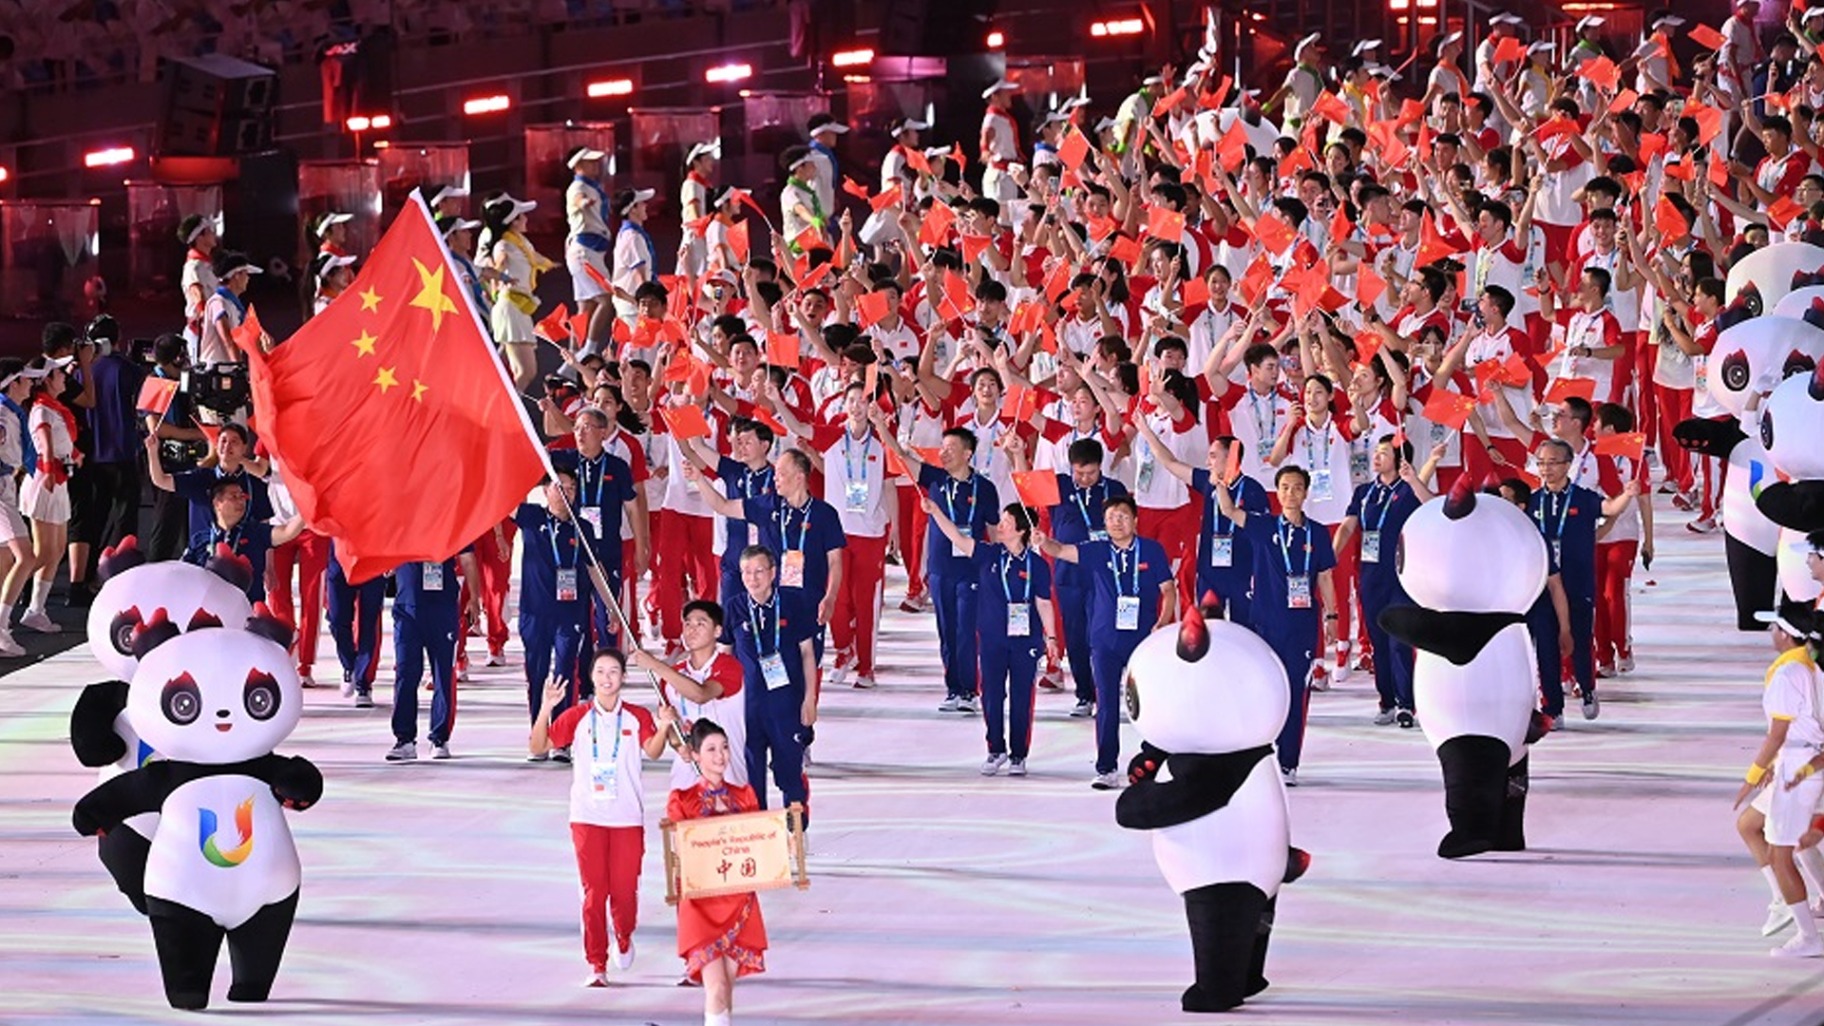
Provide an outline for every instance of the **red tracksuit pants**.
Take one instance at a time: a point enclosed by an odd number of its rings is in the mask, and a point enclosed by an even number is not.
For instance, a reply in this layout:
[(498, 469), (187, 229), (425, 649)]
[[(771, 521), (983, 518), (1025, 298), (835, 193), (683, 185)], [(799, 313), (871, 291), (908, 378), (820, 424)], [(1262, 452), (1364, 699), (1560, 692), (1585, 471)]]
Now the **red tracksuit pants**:
[[(306, 529), (298, 538), (270, 550), (266, 571), (266, 601), (273, 614), (297, 627), (293, 649), (300, 675), (309, 675), (316, 658), (320, 626), (324, 609), (324, 579), (330, 553), (329, 538)], [(301, 609), (294, 607), (292, 582), (294, 566), (298, 574)]]
[(656, 581), (661, 633), (666, 642), (679, 641), (682, 630), (682, 609), (685, 602), (687, 578), (690, 598), (716, 600), (720, 584), (720, 574), (717, 557), (713, 550), (716, 522), (713, 517), (701, 517), (666, 509), (659, 511), (659, 540)]
[(928, 518), (920, 503), (920, 490), (914, 485), (896, 485), (899, 505), (898, 527), (901, 561), (908, 575), (907, 600), (914, 600), (925, 594), (924, 552)]
[(639, 877), (644, 849), (643, 828), (638, 826), (610, 827), (571, 822), (571, 828), (581, 884), (582, 898), (581, 918), (585, 958), (593, 968), (607, 965), (609, 923), (611, 919), (617, 950), (627, 950), (637, 923)]
[(489, 654), (496, 655), (503, 653), (509, 636), (509, 627), (506, 616), (506, 604), (511, 581), (513, 541), (517, 531), (516, 522), (505, 519), (496, 529), (485, 532), (472, 546), (480, 577), (480, 582), (463, 581), (462, 616), (456, 664), (460, 669), (468, 666), (466, 638), (471, 630), (477, 627), (470, 614), (470, 590), (479, 587), (482, 613), (486, 628), (486, 641)]
[(1639, 551), (1639, 542), (1634, 539), (1612, 542), (1602, 542), (1597, 545), (1597, 599), (1595, 611), (1595, 660), (1598, 666), (1613, 666), (1617, 661), (1631, 656), (1629, 637), (1629, 594), (1632, 570)]
[(841, 550), (842, 570), (841, 587), (837, 594), (830, 626), (832, 644), (839, 651), (853, 647), (856, 676), (872, 678), (874, 673), (875, 631), (880, 615), (887, 540), (885, 535), (874, 537), (848, 535), (846, 547)]

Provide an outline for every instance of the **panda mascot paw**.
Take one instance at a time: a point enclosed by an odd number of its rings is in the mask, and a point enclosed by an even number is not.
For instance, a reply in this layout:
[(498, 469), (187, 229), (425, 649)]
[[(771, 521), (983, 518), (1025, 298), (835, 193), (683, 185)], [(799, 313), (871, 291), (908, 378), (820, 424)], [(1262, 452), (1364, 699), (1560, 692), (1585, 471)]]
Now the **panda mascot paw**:
[(79, 834), (114, 836), (123, 822), (142, 813), (159, 813), (144, 865), (145, 904), (170, 1006), (190, 1010), (206, 1008), (215, 967), (225, 937), (233, 967), (230, 1001), (265, 1001), (276, 977), (295, 913), (301, 872), (283, 807), (308, 808), (321, 794), (321, 775), (306, 759), (275, 755), (272, 749), (290, 735), (301, 715), (301, 687), (280, 626), (252, 620), (247, 628), (205, 627), (182, 633), (161, 610), (134, 634), (133, 656), (138, 660), (127, 694), (126, 717), (159, 758), (108, 779), (78, 801), (71, 818)]
[(1121, 827), (1149, 831), (1158, 865), (1168, 885), (1182, 896), (1192, 945), (1196, 981), (1180, 995), (1186, 1013), (1230, 1010), (1267, 987), (1264, 969), (1278, 887), (1303, 874), (1310, 857), (1289, 845), (1289, 811), (1272, 746), (1290, 709), (1290, 689), (1281, 663), (1267, 644), (1244, 627), (1209, 619), (1194, 608), (1178, 626), (1159, 630), (1140, 643), (1128, 664), (1124, 691), (1129, 713), (1145, 741), (1127, 768), (1131, 784), (1116, 801), (1116, 820)]

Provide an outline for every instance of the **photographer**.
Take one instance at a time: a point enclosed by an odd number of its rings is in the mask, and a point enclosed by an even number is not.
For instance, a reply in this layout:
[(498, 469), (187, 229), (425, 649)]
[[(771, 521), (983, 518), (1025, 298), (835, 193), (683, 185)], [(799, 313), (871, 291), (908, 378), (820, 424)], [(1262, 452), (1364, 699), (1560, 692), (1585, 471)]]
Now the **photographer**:
[[(72, 523), (72, 581), (87, 581), (93, 573), (98, 551), (116, 545), (129, 534), (137, 534), (140, 499), (140, 429), (136, 412), (137, 398), (147, 370), (119, 348), (119, 330), (113, 318), (104, 315), (96, 318), (87, 329), (88, 338), (100, 353), (86, 372), (93, 389), (94, 405), (89, 412), (90, 446), (82, 473), (89, 478), (89, 510), (79, 525)], [(71, 602), (87, 601), (73, 583)], [(81, 549), (82, 564), (75, 562)]]
[[(195, 469), (209, 453), (208, 438), (196, 425), (194, 404), (190, 395), (180, 388), (162, 417), (151, 413), (144, 418), (147, 428), (159, 441), (156, 458), (149, 459), (147, 470), (149, 480), (155, 481), (158, 473), (175, 476)], [(147, 555), (151, 561), (172, 560), (181, 557), (189, 539), (189, 504), (172, 491), (154, 487), (153, 510)], [(153, 342), (151, 376), (181, 382), (188, 363), (186, 340), (178, 335), (164, 334)]]
[(264, 478), (268, 468), (264, 461), (248, 458), (252, 440), (249, 431), (240, 424), (229, 423), (221, 426), (215, 435), (211, 455), (203, 461), (204, 465), (172, 475), (160, 465), (149, 468), (152, 481), (158, 489), (174, 493), (187, 504), (188, 514), (185, 543), (197, 534), (207, 532), (214, 521), (214, 511), (210, 498), (218, 481), (232, 481), (240, 485), (249, 495), (247, 514), (252, 521), (263, 523), (270, 521), (273, 515)]

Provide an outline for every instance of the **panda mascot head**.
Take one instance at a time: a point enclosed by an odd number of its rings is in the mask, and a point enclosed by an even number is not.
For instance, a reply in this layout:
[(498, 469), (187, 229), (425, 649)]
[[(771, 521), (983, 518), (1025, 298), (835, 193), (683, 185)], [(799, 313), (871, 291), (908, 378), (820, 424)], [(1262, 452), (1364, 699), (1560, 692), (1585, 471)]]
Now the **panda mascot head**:
[(1284, 667), (1267, 643), (1247, 629), (1225, 621), (1206, 619), (1194, 610), (1173, 630), (1157, 630), (1141, 642), (1129, 659), (1124, 691), (1128, 712), (1145, 742), (1168, 752), (1213, 754), (1240, 751), (1274, 742), (1284, 724), (1290, 704), (1290, 692)]
[(1410, 517), (1400, 535), (1396, 558), (1399, 583), (1414, 603), (1431, 610), (1478, 613), (1526, 613), (1544, 588), (1549, 571), (1547, 550), (1538, 528), (1523, 510), (1496, 496), (1476, 494), (1468, 485), (1465, 476), (1446, 498), (1426, 503)]
[(131, 680), (137, 661), (132, 652), (133, 635), (160, 608), (170, 622), (185, 631), (211, 626), (242, 627), (253, 611), (244, 592), (222, 576), (204, 568), (176, 561), (147, 562), (134, 537), (129, 536), (116, 547), (105, 550), (97, 566), (103, 583), (92, 604), (87, 619), (87, 634), (92, 655), (109, 675), (120, 680)]
[(1779, 242), (1764, 247), (1739, 260), (1730, 268), (1725, 284), (1725, 301), (1733, 303), (1739, 297), (1746, 297), (1757, 315), (1776, 306), (1791, 289), (1795, 274), (1808, 274), (1824, 268), (1824, 248), (1804, 242)]
[(1722, 330), (1707, 362), (1707, 387), (1714, 401), (1740, 419), (1751, 397), (1768, 393), (1781, 381), (1795, 374), (1809, 373), (1824, 356), (1824, 301), (1807, 310), (1802, 318), (1753, 317)]
[(1824, 274), (1817, 275), (1820, 281), (1812, 283), (1813, 275), (1795, 275), (1794, 281), (1795, 287), (1774, 305), (1768, 313), (1772, 316), (1790, 319), (1804, 319), (1806, 314), (1813, 309), (1819, 300), (1824, 300)]
[(1804, 556), (1797, 548), (1803, 535), (1824, 529), (1824, 365), (1807, 374), (1793, 375), (1775, 387), (1759, 409), (1758, 434), (1780, 479), (1761, 488), (1755, 502), (1759, 511), (1786, 530), (1776, 556), (1781, 590), (1792, 600), (1815, 601), (1824, 590), (1811, 576)]
[(288, 649), (291, 628), (271, 618), (256, 617), (243, 629), (208, 627), (181, 633), (168, 620), (140, 628), (133, 643), (140, 660), (130, 686), (126, 712), (144, 740), (169, 760), (214, 765), (237, 763), (268, 754), (293, 731), (302, 713), (302, 688)]

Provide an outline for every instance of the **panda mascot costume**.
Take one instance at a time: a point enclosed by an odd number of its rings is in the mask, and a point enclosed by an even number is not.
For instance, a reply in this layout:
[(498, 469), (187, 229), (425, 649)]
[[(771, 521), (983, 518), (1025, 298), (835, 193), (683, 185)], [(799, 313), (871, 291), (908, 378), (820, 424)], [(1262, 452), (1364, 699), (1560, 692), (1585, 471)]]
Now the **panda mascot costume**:
[(1675, 440), (1688, 450), (1727, 462), (1721, 506), (1725, 539), (1725, 552), (1736, 608), (1738, 630), (1754, 632), (1765, 630), (1754, 614), (1766, 609), (1775, 595), (1780, 527), (1758, 509), (1755, 496), (1774, 479), (1771, 462), (1757, 431), (1750, 431), (1759, 417), (1749, 408), (1791, 374), (1809, 373), (1824, 355), (1824, 301), (1807, 308), (1802, 317), (1756, 316), (1739, 304), (1718, 316), (1719, 336), (1700, 373), (1699, 385), (1729, 417), (1717, 419), (1691, 418), (1674, 427)]
[(1774, 242), (1753, 252), (1732, 264), (1725, 280), (1725, 304), (1735, 304), (1739, 299), (1750, 305), (1752, 314), (1757, 315), (1774, 308), (1790, 291), (1810, 283), (1817, 272), (1824, 269), (1824, 249), (1808, 241)]
[(1755, 500), (1759, 510), (1782, 528), (1777, 559), (1779, 587), (1788, 600), (1813, 604), (1824, 592), (1824, 587), (1813, 579), (1806, 564), (1804, 535), (1824, 529), (1824, 363), (1810, 373), (1795, 375), (1780, 383), (1760, 407), (1757, 433), (1780, 479), (1764, 486)]
[[(136, 734), (126, 714), (128, 683), (138, 663), (131, 646), (134, 632), (150, 623), (171, 623), (187, 631), (209, 626), (242, 627), (252, 612), (242, 588), (210, 569), (174, 561), (148, 563), (132, 535), (115, 547), (105, 549), (98, 561), (98, 577), (104, 584), (92, 602), (86, 623), (90, 652), (110, 678), (87, 686), (80, 694), (70, 716), (70, 739), (79, 763), (99, 770), (100, 782), (147, 764), (157, 754)], [(131, 817), (123, 829), (110, 831), (97, 842), (100, 859), (136, 910), (144, 912), (143, 874), (150, 839), (157, 825), (156, 812)]]
[(1450, 830), (1438, 845), (1438, 856), (1454, 859), (1488, 852), (1524, 850), (1524, 806), (1528, 787), (1528, 745), (1543, 733), (1536, 713), (1537, 661), (1524, 618), (1546, 585), (1549, 568), (1546, 543), (1527, 513), (1507, 501), (1475, 493), (1463, 477), (1446, 497), (1427, 502), (1407, 521), (1400, 538), (1398, 580), (1413, 604), (1388, 607), (1379, 618), (1385, 631), (1415, 648), (1414, 698), (1418, 720), (1441, 765)]
[(1167, 884), (1184, 897), (1195, 968), (1195, 983), (1181, 995), (1185, 1012), (1218, 1012), (1233, 1008), (1265, 988), (1264, 966), (1278, 888), (1302, 874), (1310, 861), (1305, 853), (1289, 846), (1289, 809), (1272, 746), (1287, 717), (1291, 694), (1283, 666), (1267, 643), (1248, 630), (1192, 608), (1176, 628), (1163, 628), (1142, 641), (1128, 662), (1124, 691), (1129, 714), (1144, 740), (1129, 768), (1130, 783), (1115, 804), (1118, 825), (1151, 833), (1156, 861)]
[(139, 660), (128, 693), (127, 716), (135, 731), (161, 758), (104, 782), (77, 802), (73, 825), (84, 836), (115, 832), (135, 814), (159, 812), (145, 868), (145, 900), (169, 1004), (176, 1009), (206, 1008), (214, 969), (225, 933), (234, 972), (227, 999), (239, 1002), (265, 1001), (276, 976), (296, 909), (301, 871), (283, 809), (308, 809), (321, 797), (322, 777), (307, 759), (275, 755), (272, 749), (290, 734), (301, 715), (301, 687), (289, 653), (290, 628), (279, 621), (255, 616), (244, 629), (210, 627), (183, 633), (166, 620), (138, 630), (134, 648)]

